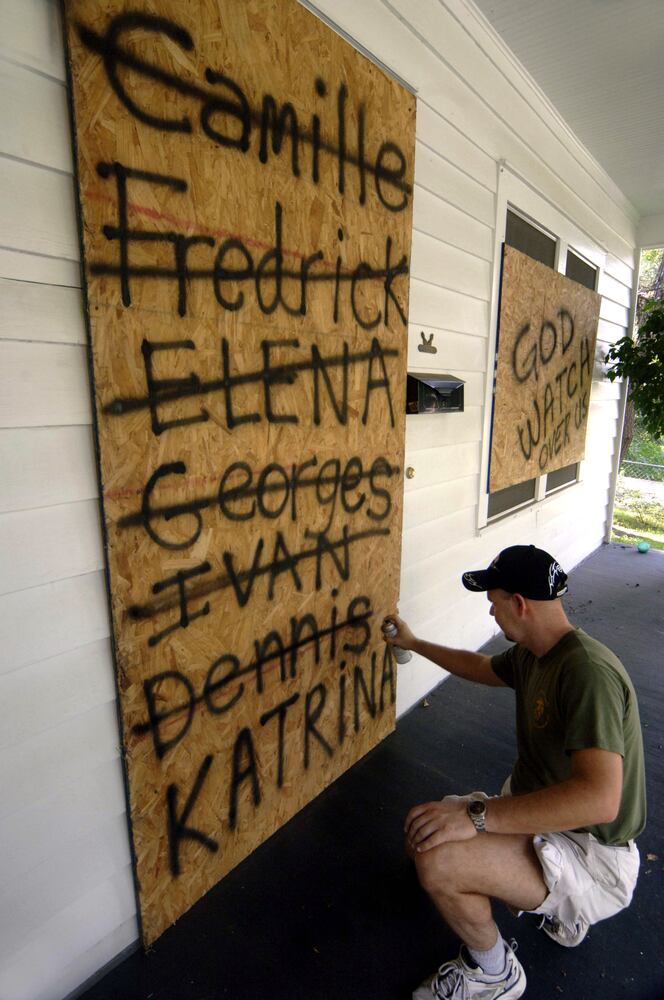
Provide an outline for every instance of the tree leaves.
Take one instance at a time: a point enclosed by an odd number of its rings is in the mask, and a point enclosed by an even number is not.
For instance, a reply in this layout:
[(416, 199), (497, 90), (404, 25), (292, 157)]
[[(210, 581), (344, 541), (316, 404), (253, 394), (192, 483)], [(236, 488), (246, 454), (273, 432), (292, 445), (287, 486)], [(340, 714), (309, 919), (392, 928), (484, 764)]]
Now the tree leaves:
[(630, 378), (630, 394), (647, 430), (655, 437), (664, 436), (664, 300), (650, 299), (643, 306), (643, 318), (635, 340), (625, 335), (610, 348), (605, 359), (610, 366), (607, 371), (607, 378), (613, 382), (617, 378)]

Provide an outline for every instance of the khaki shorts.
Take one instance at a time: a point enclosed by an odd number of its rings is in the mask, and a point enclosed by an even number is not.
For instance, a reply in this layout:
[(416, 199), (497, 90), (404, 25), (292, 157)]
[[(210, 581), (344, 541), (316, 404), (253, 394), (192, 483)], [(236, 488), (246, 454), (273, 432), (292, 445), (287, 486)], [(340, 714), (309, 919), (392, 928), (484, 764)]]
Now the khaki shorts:
[(536, 835), (532, 841), (542, 867), (543, 877), (549, 893), (540, 907), (531, 912), (557, 917), (563, 924), (573, 927), (577, 923), (592, 925), (617, 913), (631, 902), (639, 871), (640, 860), (638, 849), (633, 842), (621, 847), (602, 844), (590, 833), (549, 833)]
[[(589, 833), (540, 833), (533, 837), (533, 844), (542, 868), (543, 877), (549, 893), (539, 908), (529, 912), (557, 917), (562, 923), (571, 927), (577, 924), (592, 925), (617, 913), (631, 902), (639, 872), (640, 856), (636, 846), (632, 840), (625, 846), (604, 845)], [(511, 782), (508, 777), (501, 791), (501, 795), (509, 795)]]
[[(602, 843), (590, 833), (537, 833), (533, 838), (533, 846), (542, 867), (542, 876), (549, 893), (540, 907), (526, 912), (554, 917), (571, 927), (580, 923), (589, 926), (614, 915), (630, 905), (638, 877), (640, 860), (638, 848), (632, 840), (624, 848)], [(446, 796), (455, 799), (467, 799), (479, 796), (490, 798), (483, 792), (473, 792), (469, 795)], [(501, 789), (501, 795), (511, 795), (509, 777)], [(513, 910), (518, 916), (525, 911)]]

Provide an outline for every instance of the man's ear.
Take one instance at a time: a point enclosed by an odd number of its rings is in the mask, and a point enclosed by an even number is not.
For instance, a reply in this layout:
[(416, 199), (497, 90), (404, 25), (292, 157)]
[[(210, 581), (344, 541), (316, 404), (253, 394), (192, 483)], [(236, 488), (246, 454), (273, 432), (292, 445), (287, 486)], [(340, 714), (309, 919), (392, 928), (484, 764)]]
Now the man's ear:
[(521, 595), (515, 592), (512, 596), (515, 606), (517, 613), (519, 617), (523, 617), (527, 610), (527, 604), (526, 599)]

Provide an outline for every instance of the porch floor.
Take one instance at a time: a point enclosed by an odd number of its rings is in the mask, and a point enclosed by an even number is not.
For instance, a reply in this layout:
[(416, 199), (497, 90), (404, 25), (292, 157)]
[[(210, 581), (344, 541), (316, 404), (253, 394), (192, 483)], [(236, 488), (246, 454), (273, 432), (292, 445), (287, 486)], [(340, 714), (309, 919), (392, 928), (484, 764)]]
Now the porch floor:
[[(202, 899), (145, 954), (136, 950), (81, 995), (87, 1000), (366, 1000), (407, 1000), (412, 989), (442, 961), (455, 955), (459, 944), (438, 918), (417, 884), (413, 868), (403, 853), (403, 820), (412, 804), (478, 788), (497, 793), (514, 757), (512, 693), (506, 689), (485, 688), (450, 678), (399, 721), (395, 733), (315, 800)], [(637, 553), (636, 549), (614, 544), (601, 547), (571, 574), (570, 595), (564, 600), (571, 620), (611, 647), (628, 667), (639, 696), (646, 752), (650, 821), (639, 842), (643, 866), (631, 908), (592, 929), (580, 949), (564, 950), (538, 931), (529, 917), (515, 918), (499, 903), (494, 913), (505, 938), (515, 937), (529, 982), (528, 996), (542, 1000), (664, 999), (664, 949), (661, 944), (664, 903), (664, 552)], [(483, 649), (495, 653), (507, 644), (496, 638)]]

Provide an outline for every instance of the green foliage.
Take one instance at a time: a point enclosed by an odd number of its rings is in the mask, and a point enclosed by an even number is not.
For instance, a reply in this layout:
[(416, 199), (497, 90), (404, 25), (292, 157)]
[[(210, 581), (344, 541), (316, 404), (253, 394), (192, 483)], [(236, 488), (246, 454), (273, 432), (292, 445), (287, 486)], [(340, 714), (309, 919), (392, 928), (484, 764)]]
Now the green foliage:
[(609, 349), (606, 359), (610, 366), (607, 371), (607, 378), (612, 381), (619, 377), (630, 379), (630, 394), (636, 409), (642, 418), (644, 426), (655, 438), (664, 436), (664, 300), (649, 300), (643, 307), (643, 318), (635, 340), (625, 336)]
[(641, 416), (636, 414), (634, 433), (627, 456), (628, 461), (642, 462), (657, 465), (664, 465), (664, 437), (654, 438), (645, 427)]
[(660, 298), (661, 294), (659, 286), (661, 279), (664, 248), (645, 250), (641, 252), (639, 276), (639, 294), (649, 298)]

